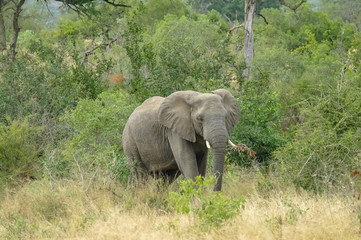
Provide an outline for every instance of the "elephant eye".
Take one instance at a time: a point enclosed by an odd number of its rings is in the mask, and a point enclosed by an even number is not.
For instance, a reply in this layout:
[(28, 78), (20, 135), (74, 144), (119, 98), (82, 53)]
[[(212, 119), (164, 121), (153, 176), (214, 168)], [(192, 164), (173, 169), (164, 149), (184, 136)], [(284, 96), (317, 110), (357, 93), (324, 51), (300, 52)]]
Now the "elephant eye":
[(203, 122), (203, 117), (201, 116), (197, 116), (197, 121), (199, 122)]

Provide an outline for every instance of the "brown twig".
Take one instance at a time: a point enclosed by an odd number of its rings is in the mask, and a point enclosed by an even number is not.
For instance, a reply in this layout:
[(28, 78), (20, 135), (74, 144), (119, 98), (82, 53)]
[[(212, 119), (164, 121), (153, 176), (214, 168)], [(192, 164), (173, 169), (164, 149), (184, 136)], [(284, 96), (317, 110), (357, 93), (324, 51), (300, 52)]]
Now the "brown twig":
[(235, 30), (239, 28), (244, 28), (244, 24), (242, 22), (242, 24), (234, 26), (233, 27), (229, 29), (229, 33), (230, 33)]
[(254, 151), (250, 148), (244, 144), (243, 143), (239, 143), (236, 145), (232, 145), (232, 148), (233, 150), (238, 152), (239, 153), (247, 152), (247, 157), (248, 159), (255, 158), (256, 156), (256, 152)]

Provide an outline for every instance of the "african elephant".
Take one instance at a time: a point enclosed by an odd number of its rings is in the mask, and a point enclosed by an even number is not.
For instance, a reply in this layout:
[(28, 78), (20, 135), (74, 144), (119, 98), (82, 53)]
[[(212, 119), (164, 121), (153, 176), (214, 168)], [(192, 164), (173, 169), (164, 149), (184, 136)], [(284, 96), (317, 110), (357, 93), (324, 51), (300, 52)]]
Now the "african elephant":
[(132, 167), (132, 177), (138, 179), (148, 174), (161, 175), (172, 181), (182, 173), (186, 179), (195, 179), (197, 175), (205, 176), (206, 170), (208, 148), (212, 147), (214, 172), (216, 181), (214, 191), (220, 191), (222, 187), (222, 178), (226, 148), (231, 130), (240, 118), (240, 110), (237, 102), (230, 92), (224, 89), (219, 89), (209, 93), (201, 93), (193, 91), (177, 91), (165, 98), (156, 96), (148, 99), (132, 113), (127, 122), (122, 137), (124, 151), (126, 155), (128, 164)]

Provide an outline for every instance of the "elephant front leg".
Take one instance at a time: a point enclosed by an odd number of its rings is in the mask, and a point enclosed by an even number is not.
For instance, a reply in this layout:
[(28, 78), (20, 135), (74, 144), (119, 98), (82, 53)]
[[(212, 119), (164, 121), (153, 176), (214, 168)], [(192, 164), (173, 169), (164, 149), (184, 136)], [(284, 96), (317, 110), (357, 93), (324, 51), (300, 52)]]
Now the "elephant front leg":
[(148, 171), (144, 164), (143, 163), (139, 161), (136, 161), (132, 163), (131, 170), (131, 174), (128, 180), (128, 186), (142, 184), (145, 182), (148, 176)]
[(169, 134), (168, 138), (173, 155), (178, 166), (178, 167), (185, 177), (187, 179), (191, 179), (195, 180), (196, 177), (200, 174), (198, 169), (196, 155), (194, 151), (191, 143), (181, 138), (177, 135), (173, 133), (172, 133), (170, 134)]
[(198, 169), (201, 176), (204, 178), (206, 174), (207, 164), (208, 151), (206, 150), (200, 154), (199, 155), (197, 158), (198, 165)]

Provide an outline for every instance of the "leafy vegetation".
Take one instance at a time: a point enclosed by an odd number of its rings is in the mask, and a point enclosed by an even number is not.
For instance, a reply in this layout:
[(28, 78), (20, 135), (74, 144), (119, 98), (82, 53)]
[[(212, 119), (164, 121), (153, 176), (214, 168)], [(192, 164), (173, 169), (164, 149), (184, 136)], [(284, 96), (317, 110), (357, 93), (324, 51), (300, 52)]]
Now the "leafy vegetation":
[[(122, 179), (126, 181), (129, 175), (129, 171), (126, 165), (124, 155), (122, 151), (121, 135), (127, 119), (135, 107), (129, 94), (122, 90), (118, 90), (112, 93), (106, 91), (99, 95), (97, 99), (93, 100), (83, 99), (79, 101), (77, 107), (64, 115), (64, 120), (74, 131), (72, 138), (66, 142), (59, 161), (64, 165), (64, 160), (70, 168), (78, 168), (78, 174), (84, 175), (87, 174), (93, 174), (100, 169), (105, 171), (104, 175), (110, 175), (117, 180)], [(58, 173), (55, 170), (54, 174)]]
[(217, 226), (226, 220), (235, 217), (239, 212), (240, 208), (244, 208), (244, 204), (245, 200), (240, 195), (238, 199), (231, 199), (225, 196), (220, 192), (211, 192), (214, 182), (214, 178), (202, 179), (199, 175), (196, 180), (183, 181), (180, 186), (180, 193), (175, 192), (171, 192), (166, 200), (168, 204), (168, 209), (172, 209), (179, 213), (188, 213), (193, 212), (200, 220), (200, 226)]
[[(323, 193), (350, 207), (344, 218), (356, 220), (348, 224), (355, 230), (360, 210), (357, 195), (360, 189), (357, 172), (361, 170), (361, 36), (360, 1), (306, 1), (294, 11), (279, 1), (260, 1), (254, 19), (254, 56), (249, 80), (242, 75), (245, 66), (243, 54), (243, 1), (194, 0), (190, 1), (173, 0), (123, 1), (132, 8), (112, 6), (108, 1), (66, 1), (65, 6), (59, 7), (59, 2), (26, 0), (20, 13), (16, 52), (13, 41), (16, 31), (13, 22), (15, 9), (23, 1), (4, 1), (0, 6), (0, 111), (0, 238), (11, 239), (18, 238), (25, 239), (50, 238), (56, 232), (57, 238), (78, 237), (77, 230), (91, 229), (94, 222), (124, 221), (106, 214), (113, 211), (140, 219), (145, 213), (155, 218), (174, 215), (176, 219), (191, 219), (189, 226), (210, 226), (196, 230), (212, 232), (213, 228), (226, 229), (229, 222), (245, 223), (243, 216), (247, 212), (272, 204), (280, 213), (268, 212), (258, 219), (269, 227), (254, 238), (272, 232), (275, 239), (294, 238), (287, 231), (297, 225), (306, 226), (311, 213), (317, 215), (313, 207), (302, 203), (312, 198), (315, 206), (325, 201)], [(182, 177), (170, 187), (158, 182), (139, 190), (125, 187), (130, 173), (122, 149), (121, 135), (128, 116), (143, 100), (155, 95), (164, 96), (178, 90), (192, 90), (207, 92), (218, 88), (227, 88), (238, 99), (242, 116), (230, 135), (233, 142), (245, 144), (256, 152), (256, 158), (249, 159), (246, 153), (229, 152), (227, 156), (227, 169), (224, 193), (211, 193), (208, 188), (212, 180), (182, 182)], [(179, 221), (173, 219), (157, 226), (171, 235), (181, 231)], [(308, 196), (304, 198), (280, 199), (272, 198), (276, 192), (287, 192), (289, 188)], [(245, 172), (254, 172), (252, 185), (242, 192)], [(355, 203), (347, 197), (352, 193), (356, 198)], [(285, 0), (291, 5), (301, 1)], [(336, 220), (330, 216), (325, 223)], [(308, 238), (323, 238), (315, 234)]]
[(0, 187), (4, 184), (18, 184), (30, 179), (35, 179), (41, 177), (38, 172), (40, 168), (40, 165), (38, 159), (41, 154), (41, 147), (39, 139), (39, 136), (41, 132), (41, 127), (36, 127), (30, 126), (27, 119), (12, 121), (11, 119), (7, 119), (7, 124), (0, 124), (0, 183), (1, 183)]

